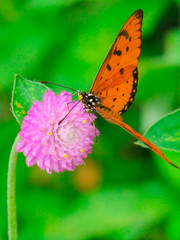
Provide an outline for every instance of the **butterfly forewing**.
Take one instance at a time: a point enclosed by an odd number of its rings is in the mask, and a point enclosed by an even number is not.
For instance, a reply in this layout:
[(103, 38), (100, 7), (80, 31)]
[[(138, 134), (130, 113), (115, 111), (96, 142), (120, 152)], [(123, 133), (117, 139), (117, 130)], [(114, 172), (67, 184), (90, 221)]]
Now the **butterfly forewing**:
[(141, 50), (141, 31), (143, 14), (142, 10), (138, 10), (130, 17), (122, 28), (111, 48), (100, 69), (90, 91), (99, 97), (100, 97), (102, 105), (112, 109), (120, 114), (124, 113), (126, 111), (133, 101), (136, 93), (137, 81), (137, 68), (138, 60)]

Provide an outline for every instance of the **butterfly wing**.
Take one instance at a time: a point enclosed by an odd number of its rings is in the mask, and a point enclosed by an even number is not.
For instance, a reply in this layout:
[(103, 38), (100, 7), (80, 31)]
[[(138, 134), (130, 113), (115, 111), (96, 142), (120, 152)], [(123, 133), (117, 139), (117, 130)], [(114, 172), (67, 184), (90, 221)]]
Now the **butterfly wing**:
[(122, 114), (126, 111), (133, 101), (137, 90), (138, 76), (138, 72), (137, 68), (138, 60), (141, 50), (141, 37), (142, 33), (141, 31), (143, 15), (143, 10), (136, 10), (126, 22), (122, 28), (111, 48), (101, 67), (91, 88), (90, 92), (99, 97), (101, 101), (100, 105), (94, 109), (106, 120), (121, 127), (146, 145), (159, 156), (172, 165), (178, 168), (180, 168), (168, 160), (166, 156), (161, 152), (161, 150), (148, 140), (125, 123), (122, 120), (121, 114)]
[(106, 106), (114, 111), (119, 112), (120, 115), (126, 111), (133, 101), (136, 93), (137, 88), (138, 76), (137, 68), (138, 60), (141, 50), (141, 31), (143, 14), (143, 10), (138, 10), (134, 12), (124, 25), (121, 30), (111, 48), (101, 67), (91, 88), (90, 92), (98, 96), (101, 100), (102, 105)]
[(142, 142), (146, 145), (154, 152), (167, 162), (174, 166), (175, 167), (179, 169), (180, 169), (179, 167), (174, 164), (170, 161), (168, 159), (162, 152), (162, 151), (147, 139), (128, 125), (122, 121), (122, 117), (117, 113), (112, 111), (113, 110), (108, 110), (107, 108), (103, 107), (101, 108), (96, 108), (96, 111), (104, 118), (111, 123), (115, 124), (121, 127), (128, 132), (133, 136)]

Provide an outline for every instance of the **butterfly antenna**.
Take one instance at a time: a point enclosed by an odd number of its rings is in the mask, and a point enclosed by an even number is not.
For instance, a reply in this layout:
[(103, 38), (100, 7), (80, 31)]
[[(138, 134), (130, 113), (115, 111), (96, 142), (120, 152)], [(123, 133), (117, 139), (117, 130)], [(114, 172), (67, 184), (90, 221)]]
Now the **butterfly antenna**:
[(59, 86), (65, 88), (72, 90), (76, 92), (78, 92), (78, 91), (72, 88), (62, 85), (54, 83), (43, 81), (39, 81), (42, 83), (50, 84)]

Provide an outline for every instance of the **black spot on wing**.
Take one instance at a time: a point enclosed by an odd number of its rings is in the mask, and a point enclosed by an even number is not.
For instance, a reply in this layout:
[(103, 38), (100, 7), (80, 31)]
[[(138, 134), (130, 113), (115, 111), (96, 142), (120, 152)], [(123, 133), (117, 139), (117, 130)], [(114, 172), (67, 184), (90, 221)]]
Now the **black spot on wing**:
[(114, 51), (114, 55), (120, 56), (122, 54), (121, 50), (117, 50), (117, 46)]
[(108, 63), (107, 66), (106, 66), (109, 71), (111, 71), (111, 67)]
[(127, 31), (128, 30), (122, 30), (119, 34), (119, 36), (124, 36), (127, 40), (129, 36), (129, 35)]
[(120, 71), (121, 76), (122, 75), (124, 71), (124, 68), (121, 68)]

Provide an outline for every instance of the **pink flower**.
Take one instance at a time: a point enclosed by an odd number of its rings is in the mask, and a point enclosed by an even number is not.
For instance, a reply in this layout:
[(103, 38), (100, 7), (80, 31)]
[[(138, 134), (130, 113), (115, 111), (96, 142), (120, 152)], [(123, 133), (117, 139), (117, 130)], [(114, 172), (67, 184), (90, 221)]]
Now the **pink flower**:
[[(16, 150), (19, 152), (23, 152), (26, 157), (26, 162), (29, 167), (37, 163), (38, 167), (50, 173), (54, 170), (56, 172), (68, 170), (71, 171), (75, 169), (75, 166), (83, 164), (83, 158), (86, 158), (88, 154), (92, 152), (93, 139), (95, 136), (95, 130), (88, 115), (85, 111), (84, 113), (83, 104), (75, 102), (71, 103), (71, 93), (64, 91), (62, 92), (56, 97), (54, 93), (50, 90), (44, 94), (42, 102), (35, 101), (25, 117), (22, 124), (20, 134), (21, 139), (16, 146)], [(77, 104), (70, 113), (66, 116), (67, 112), (76, 104)], [(91, 114), (92, 120), (96, 119), (95, 115)], [(96, 134), (99, 135), (99, 132), (96, 128)], [(61, 123), (60, 121), (65, 117), (65, 118)]]

